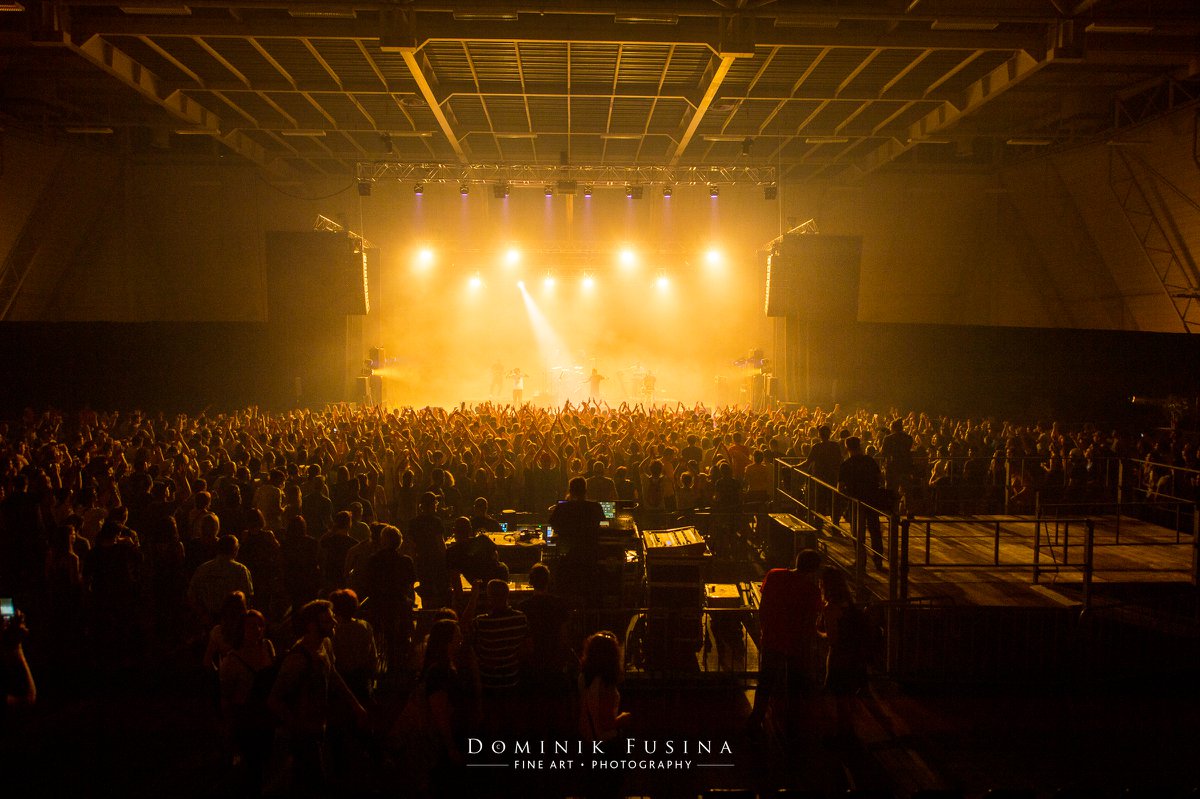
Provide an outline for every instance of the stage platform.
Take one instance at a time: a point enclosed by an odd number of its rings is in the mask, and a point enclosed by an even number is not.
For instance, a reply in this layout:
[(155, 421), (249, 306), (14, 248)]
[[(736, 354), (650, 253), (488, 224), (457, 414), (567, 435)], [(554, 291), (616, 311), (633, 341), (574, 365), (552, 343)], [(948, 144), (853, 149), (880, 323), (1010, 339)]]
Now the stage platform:
[[(1035, 538), (1040, 526), (1035, 517), (993, 516), (915, 518), (910, 525), (908, 545), (908, 596), (910, 600), (980, 606), (1048, 607), (1077, 604), (1085, 578), (1086, 522), (1093, 524), (1092, 588), (1113, 585), (1159, 583), (1192, 586), (1194, 547), (1192, 536), (1131, 517), (1077, 515), (1069, 519), (1042, 519), (1040, 523), (1041, 550), (1035, 554)], [(852, 570), (855, 549), (845, 520), (836, 532), (826, 525), (819, 540), (830, 559)], [(868, 591), (883, 599), (889, 596), (889, 573), (874, 570), (868, 560), (865, 578)]]

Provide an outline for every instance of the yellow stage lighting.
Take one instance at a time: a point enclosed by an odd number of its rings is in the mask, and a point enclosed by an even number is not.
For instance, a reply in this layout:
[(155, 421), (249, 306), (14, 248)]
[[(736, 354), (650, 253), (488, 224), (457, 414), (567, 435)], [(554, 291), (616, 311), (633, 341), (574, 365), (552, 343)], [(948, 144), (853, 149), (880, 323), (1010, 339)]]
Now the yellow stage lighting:
[(619, 251), (618, 257), (620, 264), (627, 267), (635, 265), (637, 261), (637, 257), (635, 252), (631, 248), (625, 247)]
[(582, 280), (581, 284), (582, 288), (586, 291), (590, 291), (594, 289), (595, 285), (595, 279), (590, 275), (586, 275)]
[(720, 265), (723, 261), (723, 255), (721, 251), (715, 248), (710, 248), (705, 255), (705, 259), (708, 264), (712, 266)]
[(468, 285), (472, 290), (476, 290), (482, 287), (483, 283), (481, 276), (478, 274), (474, 274), (469, 280)]
[(555, 287), (556, 283), (555, 278), (551, 275), (547, 274), (543, 279), (542, 285), (545, 290), (551, 290)]
[(435, 254), (431, 248), (425, 247), (419, 250), (417, 254), (417, 261), (420, 266), (430, 266), (433, 262), (435, 258)]
[(670, 281), (666, 274), (660, 274), (656, 280), (656, 286), (660, 292), (664, 292), (668, 290), (670, 285)]
[(504, 258), (507, 265), (516, 265), (521, 259), (521, 252), (515, 248), (509, 248), (506, 252)]

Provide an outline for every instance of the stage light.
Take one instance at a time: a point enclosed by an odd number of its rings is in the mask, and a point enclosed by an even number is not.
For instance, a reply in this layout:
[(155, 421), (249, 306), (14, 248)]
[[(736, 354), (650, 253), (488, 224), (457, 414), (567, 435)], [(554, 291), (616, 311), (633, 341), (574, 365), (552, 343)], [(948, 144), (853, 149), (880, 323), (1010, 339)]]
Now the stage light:
[(632, 199), (633, 195), (633, 187), (630, 185), (625, 185), (625, 193), (627, 198)]
[(723, 260), (723, 256), (721, 252), (714, 248), (710, 248), (705, 255), (705, 259), (708, 264), (713, 266), (721, 264)]
[(595, 279), (590, 275), (585, 275), (582, 280), (581, 283), (582, 288), (586, 291), (590, 291), (594, 289), (595, 285)]
[(670, 199), (673, 195), (673, 188), (670, 186), (664, 186), (662, 191), (664, 199)]
[(542, 283), (545, 290), (551, 290), (555, 287), (556, 283), (555, 279), (552, 274), (547, 274), (543, 279)]
[(715, 186), (709, 186), (709, 196), (712, 200), (718, 198), (719, 194), (719, 189)]
[(521, 252), (515, 248), (509, 248), (506, 252), (504, 258), (506, 264), (511, 265), (517, 264), (521, 259)]
[(544, 186), (544, 195), (548, 198), (553, 197), (554, 191), (554, 187), (548, 184)]
[(427, 247), (419, 250), (417, 254), (417, 260), (420, 265), (424, 266), (428, 266), (432, 264), (435, 256), (433, 250)]
[(661, 273), (656, 280), (656, 287), (660, 292), (664, 292), (669, 289), (670, 283), (668, 276), (664, 273)]
[(525, 284), (523, 280), (519, 280), (517, 283), (517, 287), (522, 291), (526, 290), (525, 289)]
[(637, 261), (636, 253), (631, 249), (627, 247), (620, 249), (618, 256), (618, 259), (621, 265), (628, 267), (635, 265)]
[(770, 184), (763, 187), (764, 200), (772, 201), (777, 199), (778, 189), (776, 184)]
[(424, 189), (424, 185), (418, 182), (414, 187), (413, 191), (416, 196), (422, 196)]
[(370, 197), (372, 189), (372, 182), (368, 180), (359, 180), (357, 186), (359, 196), (364, 197)]
[(509, 187), (507, 183), (495, 184), (492, 188), (493, 192), (493, 197), (496, 199), (506, 199), (509, 195)]
[(459, 192), (461, 196), (468, 196), (470, 190), (468, 184), (462, 183), (459, 187)]
[(592, 196), (593, 190), (590, 185), (585, 185), (583, 189), (583, 195), (585, 199), (590, 199)]
[(483, 282), (481, 276), (477, 273), (471, 277), (468, 282), (469, 286), (472, 290), (476, 290), (483, 286)]

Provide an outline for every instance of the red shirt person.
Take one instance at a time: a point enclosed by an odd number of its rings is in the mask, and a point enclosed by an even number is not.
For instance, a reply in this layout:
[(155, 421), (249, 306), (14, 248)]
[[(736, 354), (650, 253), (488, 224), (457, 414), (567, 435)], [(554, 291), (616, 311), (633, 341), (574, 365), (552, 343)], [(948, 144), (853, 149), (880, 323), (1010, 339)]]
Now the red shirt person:
[(759, 615), (761, 636), (759, 680), (748, 725), (752, 732), (760, 728), (773, 693), (785, 688), (802, 693), (814, 684), (818, 665), (816, 656), (817, 632), (817, 619), (823, 605), (817, 579), (822, 557), (816, 550), (807, 549), (797, 553), (794, 569), (771, 569), (763, 580)]

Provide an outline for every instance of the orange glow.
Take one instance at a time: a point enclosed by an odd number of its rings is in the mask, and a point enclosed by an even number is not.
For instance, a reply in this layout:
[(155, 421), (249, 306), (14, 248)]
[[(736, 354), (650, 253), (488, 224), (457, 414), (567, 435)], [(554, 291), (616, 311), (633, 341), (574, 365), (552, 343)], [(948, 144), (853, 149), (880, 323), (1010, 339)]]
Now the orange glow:
[[(384, 393), (388, 406), (457, 406), (460, 402), (511, 401), (512, 380), (491, 380), (497, 362), (506, 374), (518, 367), (525, 376), (525, 399), (544, 407), (588, 399), (587, 376), (593, 367), (606, 377), (599, 396), (613, 406), (640, 401), (644, 376), (654, 373), (659, 402), (714, 405), (719, 395), (736, 399), (743, 373), (733, 363), (752, 348), (770, 349), (774, 325), (762, 312), (765, 265), (750, 255), (778, 232), (762, 212), (761, 189), (745, 189), (746, 211), (726, 220), (709, 213), (712, 206), (703, 185), (676, 192), (670, 202), (626, 203), (618, 188), (599, 191), (588, 206), (577, 193), (571, 217), (568, 200), (545, 202), (538, 185), (533, 191), (514, 191), (507, 202), (477, 202), (474, 189), (466, 205), (451, 187), (443, 204), (434, 190), (425, 193), (424, 217), (414, 218), (410, 193), (391, 206), (381, 192), (365, 210), (364, 235), (379, 249), (379, 290), (372, 284), (372, 313), (365, 318), (364, 338), (383, 347), (389, 354)], [(741, 208), (736, 190), (722, 188), (726, 208)], [(714, 264), (709, 251), (721, 254)]]

